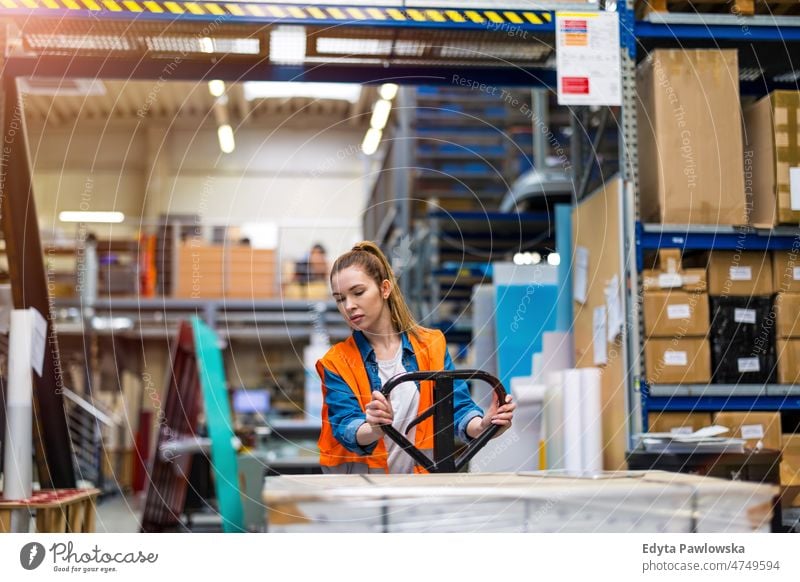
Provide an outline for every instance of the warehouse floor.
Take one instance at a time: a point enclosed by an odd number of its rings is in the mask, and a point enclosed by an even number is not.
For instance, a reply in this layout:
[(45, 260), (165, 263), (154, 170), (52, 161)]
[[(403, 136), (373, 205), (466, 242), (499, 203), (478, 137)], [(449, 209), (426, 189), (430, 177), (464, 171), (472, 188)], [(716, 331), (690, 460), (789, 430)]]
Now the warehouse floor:
[(134, 495), (114, 495), (105, 497), (97, 504), (96, 525), (96, 533), (139, 533), (142, 498)]

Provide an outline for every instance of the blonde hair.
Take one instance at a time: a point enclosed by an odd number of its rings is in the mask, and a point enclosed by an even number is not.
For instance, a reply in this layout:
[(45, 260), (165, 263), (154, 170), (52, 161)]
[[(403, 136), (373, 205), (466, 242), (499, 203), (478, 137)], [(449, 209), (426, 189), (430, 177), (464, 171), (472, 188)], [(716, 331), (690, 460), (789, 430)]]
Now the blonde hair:
[(403, 296), (394, 273), (386, 256), (376, 244), (371, 241), (363, 241), (353, 246), (351, 250), (339, 256), (333, 264), (330, 277), (332, 282), (333, 275), (349, 267), (360, 267), (377, 285), (379, 290), (384, 279), (391, 283), (391, 292), (387, 299), (392, 322), (396, 332), (408, 331), (418, 338), (417, 330), (418, 324), (414, 318)]

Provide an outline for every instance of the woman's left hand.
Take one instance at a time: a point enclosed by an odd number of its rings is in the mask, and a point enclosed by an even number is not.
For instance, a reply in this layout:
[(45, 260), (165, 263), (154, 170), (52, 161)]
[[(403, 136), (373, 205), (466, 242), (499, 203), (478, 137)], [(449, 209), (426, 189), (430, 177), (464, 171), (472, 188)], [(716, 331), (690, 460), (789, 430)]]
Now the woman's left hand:
[(506, 395), (505, 402), (500, 407), (497, 398), (493, 398), (492, 405), (481, 420), (481, 431), (485, 430), (492, 425), (497, 425), (501, 427), (496, 436), (498, 436), (510, 428), (513, 418), (514, 411), (516, 406), (511, 395)]

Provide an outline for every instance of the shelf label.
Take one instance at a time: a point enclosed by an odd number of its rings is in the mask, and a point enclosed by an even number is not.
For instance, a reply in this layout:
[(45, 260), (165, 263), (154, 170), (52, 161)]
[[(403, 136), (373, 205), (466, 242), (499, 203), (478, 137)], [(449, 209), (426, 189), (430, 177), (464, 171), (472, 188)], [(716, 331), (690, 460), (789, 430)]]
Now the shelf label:
[(558, 105), (593, 105), (620, 106), (622, 102), (621, 77), (621, 57), (619, 45), (619, 15), (615, 12), (556, 12), (556, 56), (558, 99)]
[(790, 206), (791, 210), (796, 211), (800, 210), (800, 167), (794, 167), (790, 169)]
[(667, 305), (667, 311), (668, 319), (686, 319), (690, 318), (691, 314), (690, 304), (675, 304), (673, 305)]
[(687, 352), (683, 351), (674, 351), (668, 350), (664, 352), (664, 361), (665, 365), (670, 366), (684, 366), (688, 365), (688, 357)]
[(763, 425), (759, 424), (755, 425), (741, 425), (741, 437), (745, 439), (760, 439), (764, 437), (764, 432)]
[(575, 256), (575, 266), (573, 284), (573, 296), (575, 301), (582, 304), (586, 303), (587, 297), (588, 278), (589, 256), (589, 249), (585, 247), (577, 246)]
[(606, 310), (605, 306), (599, 306), (594, 309), (593, 314), (593, 365), (598, 366), (607, 364), (607, 343), (606, 338), (607, 334), (606, 327)]
[(758, 357), (749, 357), (747, 358), (738, 358), (737, 362), (738, 366), (738, 373), (756, 372), (760, 372), (760, 365)]
[(730, 267), (729, 272), (729, 277), (731, 281), (748, 281), (752, 280), (752, 270), (750, 266), (739, 266), (737, 267)]
[(756, 311), (752, 309), (735, 308), (734, 315), (734, 322), (739, 323), (756, 324)]
[(658, 286), (661, 288), (672, 288), (681, 287), (683, 284), (683, 279), (681, 275), (677, 273), (663, 273), (658, 275)]

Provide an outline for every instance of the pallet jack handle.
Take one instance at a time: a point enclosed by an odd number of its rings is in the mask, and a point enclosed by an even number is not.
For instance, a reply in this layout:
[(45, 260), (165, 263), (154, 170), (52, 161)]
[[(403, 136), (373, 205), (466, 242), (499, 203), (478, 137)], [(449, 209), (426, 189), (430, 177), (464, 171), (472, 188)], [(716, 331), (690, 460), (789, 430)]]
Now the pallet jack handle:
[(445, 370), (443, 371), (427, 371), (403, 373), (391, 378), (383, 385), (381, 392), (388, 399), (392, 390), (404, 382), (413, 381), (417, 382), (430, 381), (434, 382), (433, 396), (435, 404), (418, 416), (410, 423), (407, 431), (429, 417), (433, 416), (434, 443), (432, 460), (409, 441), (406, 436), (390, 425), (382, 426), (383, 433), (396, 443), (420, 465), (431, 473), (451, 473), (460, 471), (488, 442), (500, 430), (501, 426), (493, 425), (484, 431), (468, 445), (465, 451), (456, 459), (455, 452), (454, 405), (454, 380), (479, 380), (491, 386), (500, 404), (505, 403), (507, 391), (498, 378), (486, 372), (478, 370)]

